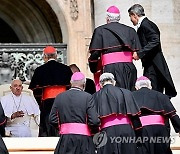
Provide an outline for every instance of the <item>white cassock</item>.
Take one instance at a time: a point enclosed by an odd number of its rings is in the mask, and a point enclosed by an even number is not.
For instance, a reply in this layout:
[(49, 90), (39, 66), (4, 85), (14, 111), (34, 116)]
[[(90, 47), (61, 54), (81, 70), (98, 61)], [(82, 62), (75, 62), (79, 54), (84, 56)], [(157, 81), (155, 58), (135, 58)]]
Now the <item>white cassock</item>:
[[(40, 112), (39, 107), (34, 97), (30, 96), (26, 94), (21, 94), (20, 96), (16, 96), (12, 93), (9, 94), (2, 97), (1, 98), (2, 107), (3, 107), (5, 115), (6, 116), (8, 117), (6, 128), (5, 127), (6, 131), (11, 132), (11, 136), (16, 137), (30, 137), (32, 136), (30, 128), (32, 118), (33, 116), (35, 120), (40, 114)], [(24, 116), (23, 117), (19, 117), (11, 120), (11, 117), (13, 113), (17, 112), (18, 111), (22, 111), (24, 112)]]

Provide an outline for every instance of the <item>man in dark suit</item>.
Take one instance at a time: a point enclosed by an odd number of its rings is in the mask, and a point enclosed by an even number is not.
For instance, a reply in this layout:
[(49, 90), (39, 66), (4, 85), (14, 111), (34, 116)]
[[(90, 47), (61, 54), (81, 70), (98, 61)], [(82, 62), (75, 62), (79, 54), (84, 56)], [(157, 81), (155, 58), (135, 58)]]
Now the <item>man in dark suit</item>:
[(165, 94), (169, 96), (170, 97), (175, 97), (177, 94), (172, 78), (169, 71), (168, 66), (162, 52), (160, 38), (160, 32), (156, 24), (151, 21), (145, 16), (144, 9), (141, 5), (137, 4), (136, 4), (129, 8), (128, 12), (131, 20), (134, 26), (137, 26), (137, 33), (139, 37), (139, 39), (141, 43), (142, 48), (133, 55), (134, 59), (138, 60), (140, 58), (142, 62), (142, 64), (144, 68), (144, 76), (148, 77), (151, 81), (152, 85), (152, 89), (156, 90), (163, 93), (164, 89), (165, 90)]
[(47, 46), (43, 51), (43, 57), (45, 62), (46, 63), (36, 68), (30, 83), (29, 88), (29, 89), (33, 90), (33, 93), (36, 99), (39, 104), (41, 113), (40, 116), (40, 129), (39, 136), (57, 136), (57, 133), (53, 126), (50, 125), (48, 120), (51, 109), (55, 98), (58, 94), (65, 91), (68, 86), (70, 87), (70, 81), (72, 74), (70, 67), (64, 64), (60, 63), (56, 61), (57, 57), (57, 50), (52, 46)]

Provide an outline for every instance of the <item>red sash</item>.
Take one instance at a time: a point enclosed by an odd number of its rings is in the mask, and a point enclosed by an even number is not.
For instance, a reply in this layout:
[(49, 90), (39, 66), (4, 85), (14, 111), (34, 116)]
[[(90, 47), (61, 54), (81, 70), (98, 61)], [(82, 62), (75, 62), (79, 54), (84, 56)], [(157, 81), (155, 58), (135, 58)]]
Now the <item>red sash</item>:
[(66, 91), (66, 86), (49, 86), (51, 87), (46, 87), (43, 89), (43, 93), (42, 100), (45, 100), (50, 98), (54, 98), (59, 94), (65, 91)]

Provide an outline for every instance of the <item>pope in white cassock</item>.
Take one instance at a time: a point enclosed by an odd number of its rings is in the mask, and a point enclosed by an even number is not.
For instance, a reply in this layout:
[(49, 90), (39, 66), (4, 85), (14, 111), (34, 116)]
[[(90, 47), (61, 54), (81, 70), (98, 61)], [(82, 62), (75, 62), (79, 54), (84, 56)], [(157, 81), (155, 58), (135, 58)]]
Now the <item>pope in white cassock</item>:
[(13, 80), (10, 87), (11, 91), (11, 93), (2, 97), (1, 98), (2, 107), (3, 107), (5, 115), (8, 119), (7, 120), (7, 124), (5, 128), (7, 133), (8, 131), (12, 137), (30, 137), (32, 136), (30, 128), (31, 117), (35, 117), (32, 119), (34, 119), (41, 114), (40, 113), (39, 107), (34, 97), (28, 95), (21, 92), (23, 88), (21, 80), (17, 79), (16, 79), (14, 80)]

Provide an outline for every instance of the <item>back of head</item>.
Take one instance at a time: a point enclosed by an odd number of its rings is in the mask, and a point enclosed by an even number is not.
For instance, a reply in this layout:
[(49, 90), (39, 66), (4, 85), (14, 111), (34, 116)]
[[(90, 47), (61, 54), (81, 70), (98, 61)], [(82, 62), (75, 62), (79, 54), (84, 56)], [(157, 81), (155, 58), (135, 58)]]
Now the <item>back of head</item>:
[(101, 86), (103, 87), (104, 85), (109, 84), (115, 85), (115, 81), (114, 76), (112, 73), (103, 73), (100, 77), (100, 81), (99, 81)]
[(139, 77), (136, 81), (135, 86), (137, 90), (142, 88), (145, 87), (151, 89), (152, 89), (151, 82), (147, 77), (143, 76)]
[(73, 73), (78, 72), (80, 72), (80, 70), (76, 64), (73, 64), (69, 65), (70, 68)]
[(83, 73), (79, 72), (75, 72), (75, 74), (74, 72), (71, 78), (71, 82), (70, 80), (71, 84), (72, 87), (77, 87), (82, 89), (83, 90), (84, 90), (86, 81), (85, 75)]
[(145, 16), (144, 9), (140, 4), (135, 4), (128, 9), (128, 12), (131, 16), (131, 14), (135, 14), (140, 17), (143, 16)]
[(119, 22), (120, 18), (120, 13), (119, 9), (115, 6), (110, 6), (107, 10), (107, 18), (108, 22)]
[(57, 55), (57, 50), (52, 46), (46, 46), (43, 50), (44, 57), (48, 59), (52, 58), (56, 59)]

